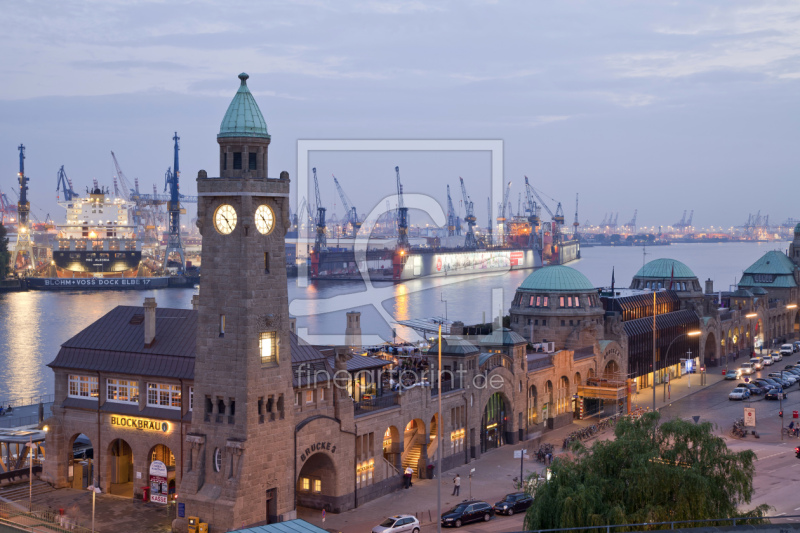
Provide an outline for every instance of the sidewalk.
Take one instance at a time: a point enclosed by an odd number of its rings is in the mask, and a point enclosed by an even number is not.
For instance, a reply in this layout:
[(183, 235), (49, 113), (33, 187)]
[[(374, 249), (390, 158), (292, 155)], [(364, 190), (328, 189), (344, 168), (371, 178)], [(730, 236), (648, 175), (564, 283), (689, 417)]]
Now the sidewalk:
[[(656, 385), (656, 399), (655, 406), (657, 410), (670, 405), (676, 401), (706, 389), (724, 380), (722, 373), (723, 368), (718, 367), (706, 372), (704, 378), (705, 384), (701, 386), (701, 374), (699, 373), (685, 375), (679, 378), (673, 378), (667, 387), (663, 384)], [(631, 397), (631, 410), (638, 407), (653, 410), (653, 387), (646, 387)]]

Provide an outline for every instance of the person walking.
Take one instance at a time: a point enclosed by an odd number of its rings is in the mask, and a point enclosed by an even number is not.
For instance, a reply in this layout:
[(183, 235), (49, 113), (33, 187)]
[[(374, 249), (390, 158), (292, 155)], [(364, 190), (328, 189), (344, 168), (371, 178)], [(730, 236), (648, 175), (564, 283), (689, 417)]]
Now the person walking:
[(413, 473), (413, 471), (409, 465), (405, 470), (404, 477), (404, 481), (405, 485), (404, 488), (407, 489), (412, 485), (411, 481)]
[(454, 486), (452, 495), (455, 496), (459, 496), (460, 492), (460, 488), (461, 480), (459, 474), (457, 473), (453, 480)]

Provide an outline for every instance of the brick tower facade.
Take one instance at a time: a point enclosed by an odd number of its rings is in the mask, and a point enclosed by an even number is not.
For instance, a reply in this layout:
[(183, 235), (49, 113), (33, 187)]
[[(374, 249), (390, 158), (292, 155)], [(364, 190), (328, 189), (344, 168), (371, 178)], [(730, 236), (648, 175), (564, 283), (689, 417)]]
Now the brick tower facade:
[(187, 436), (184, 476), (179, 490), (180, 500), (186, 503), (186, 516), (198, 516), (214, 532), (294, 518), (293, 465), (292, 437), (294, 429), (287, 284), (285, 264), (285, 234), (289, 226), (289, 173), (282, 172), (279, 179), (267, 178), (267, 151), (270, 140), (262, 114), (246, 84), (247, 74), (240, 74), (241, 85), (223, 120), (218, 138), (220, 149), (220, 178), (209, 178), (202, 169), (198, 174), (198, 224), (203, 240), (202, 287), (200, 291), (191, 431)]

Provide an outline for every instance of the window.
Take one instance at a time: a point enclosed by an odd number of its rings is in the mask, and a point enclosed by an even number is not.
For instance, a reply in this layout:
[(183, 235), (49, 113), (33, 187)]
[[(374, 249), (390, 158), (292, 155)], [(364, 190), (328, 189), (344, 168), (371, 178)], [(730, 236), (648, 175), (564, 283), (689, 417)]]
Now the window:
[(301, 490), (306, 492), (310, 491), (311, 483), (311, 482), (310, 478), (305, 477), (301, 477)]
[(538, 319), (535, 319), (534, 321), (534, 325), (537, 326), (538, 326)]
[(257, 155), (258, 154), (250, 152), (252, 153), (248, 153), (248, 166), (249, 170), (256, 170), (257, 168)]
[(107, 379), (107, 401), (123, 403), (131, 403), (135, 404), (139, 402), (139, 395), (138, 382), (134, 381), (111, 379)]
[(562, 327), (565, 326), (565, 320), (561, 320), (561, 325)]
[(98, 378), (94, 376), (85, 376), (69, 375), (69, 390), (68, 395), (71, 397), (82, 398), (99, 399), (99, 389)]
[(220, 320), (219, 323), (219, 337), (224, 337), (225, 331), (225, 316), (226, 315), (222, 314), (218, 316)]
[(319, 400), (321, 401), (325, 401), (325, 390), (326, 389), (322, 388), (320, 389), (319, 390)]
[(559, 305), (560, 307), (564, 307), (565, 305), (565, 300), (563, 296), (559, 297)]
[(295, 396), (295, 400), (294, 404), (295, 406), (299, 406), (301, 401), (301, 392), (296, 392)]
[(276, 335), (276, 332), (265, 332), (260, 334), (259, 344), (259, 348), (261, 356), (261, 363), (265, 365), (272, 365), (277, 364)]
[(530, 297), (529, 306), (533, 306), (534, 304), (534, 297), (532, 296)]
[(241, 170), (242, 168), (242, 153), (240, 152), (234, 152), (233, 155), (233, 169), (236, 170)]
[(573, 300), (571, 296), (569, 297), (567, 297), (567, 307), (572, 307), (573, 305)]
[(161, 383), (148, 383), (147, 406), (163, 407), (173, 409), (180, 409), (181, 405), (181, 391), (179, 385), (172, 385)]
[(308, 406), (308, 404), (313, 404), (314, 400), (313, 396), (313, 392), (314, 391), (310, 390), (308, 392), (307, 390), (305, 394), (306, 398), (305, 402)]
[(542, 297), (538, 296), (536, 298), (536, 305), (537, 307), (541, 306), (541, 298)]
[(313, 492), (317, 493), (321, 493), (321, 479), (314, 479), (314, 488)]
[(546, 326), (547, 325), (547, 321), (548, 320), (544, 319), (542, 321), (542, 326)]
[(543, 305), (544, 307), (548, 307), (549, 305), (548, 300), (549, 302), (549, 298), (546, 296), (544, 297), (543, 298)]

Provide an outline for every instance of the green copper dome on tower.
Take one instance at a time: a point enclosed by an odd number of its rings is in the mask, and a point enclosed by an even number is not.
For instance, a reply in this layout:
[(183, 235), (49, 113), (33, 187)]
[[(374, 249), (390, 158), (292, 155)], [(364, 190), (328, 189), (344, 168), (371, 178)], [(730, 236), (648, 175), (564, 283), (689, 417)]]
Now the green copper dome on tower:
[(240, 87), (230, 104), (221, 124), (217, 138), (244, 137), (270, 138), (267, 129), (267, 124), (252, 94), (247, 87), (246, 80), (250, 77), (245, 72), (238, 75), (241, 82)]

